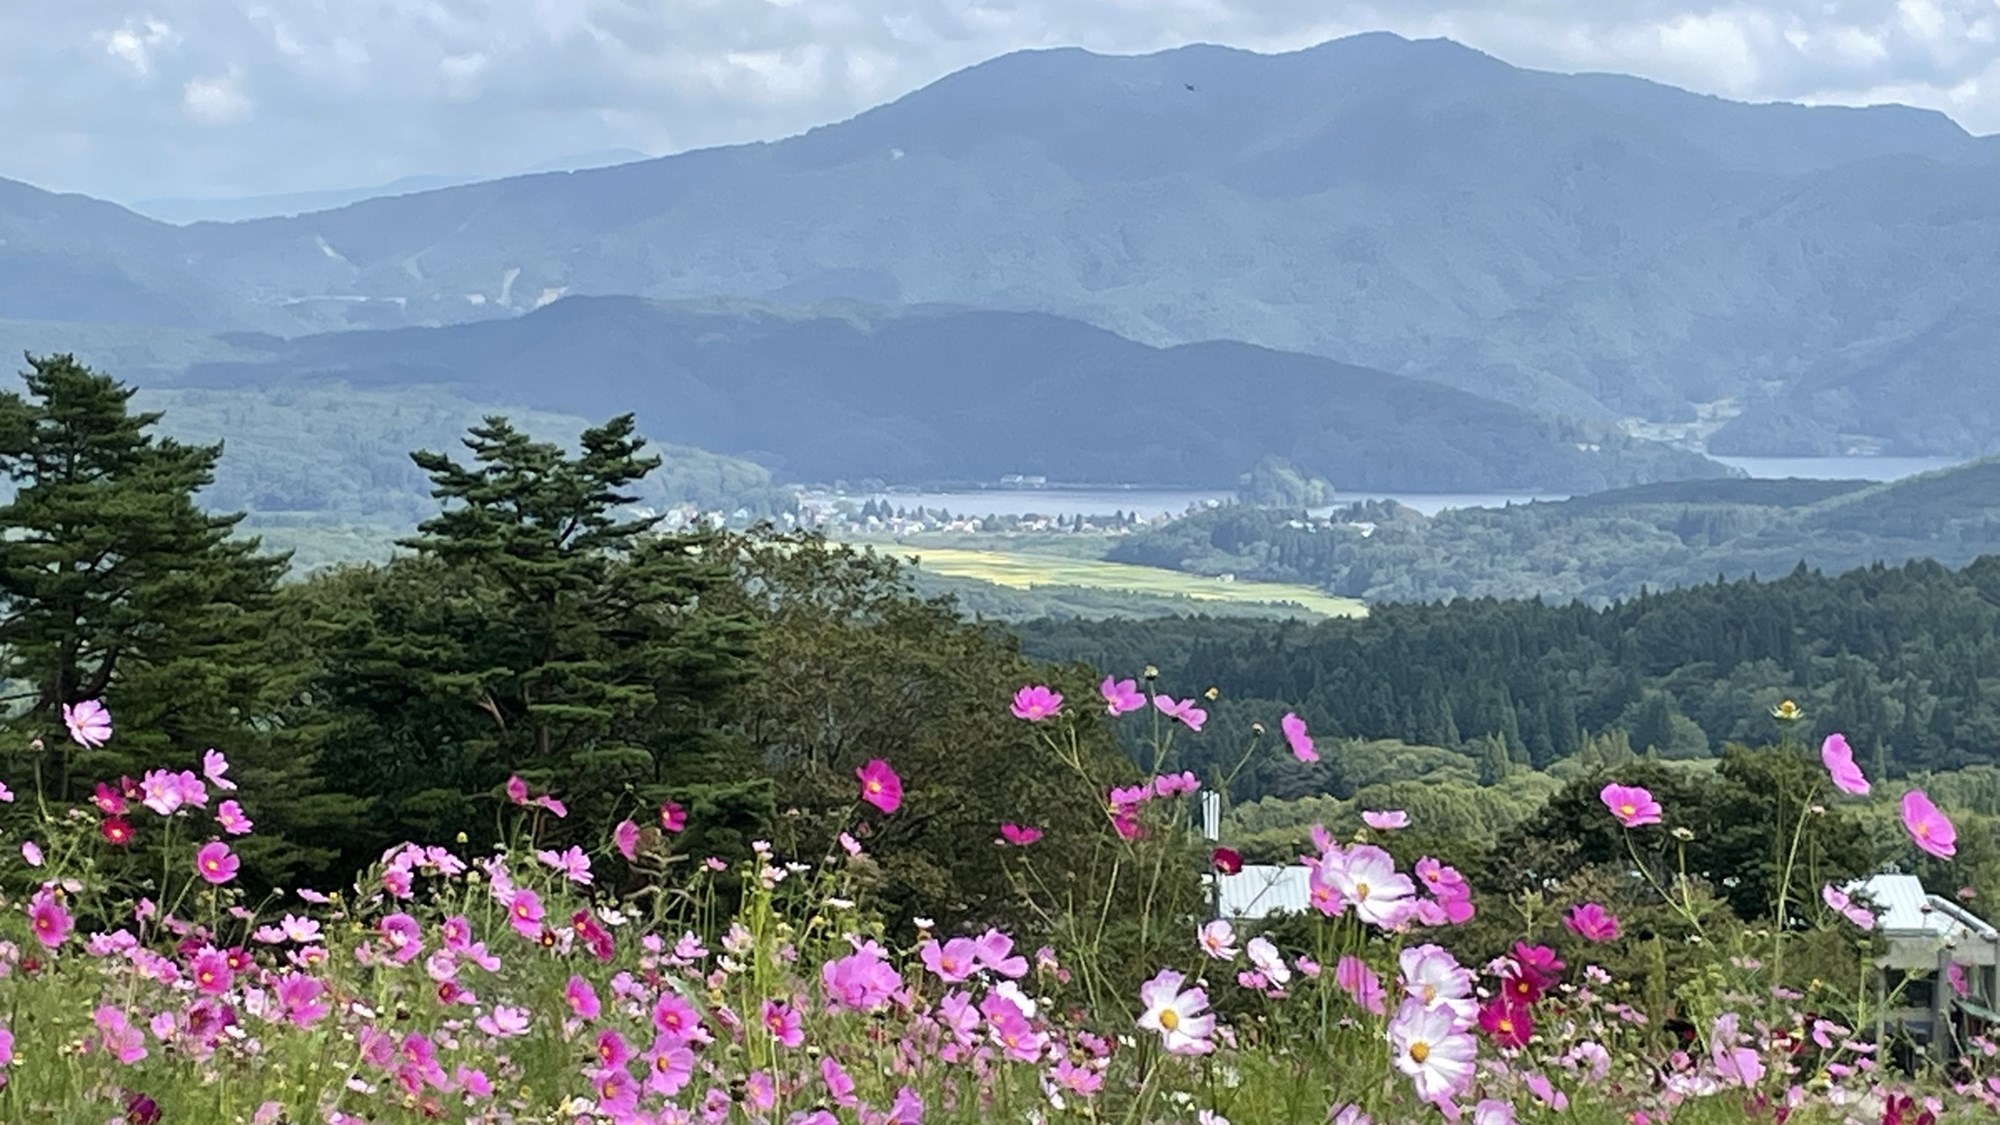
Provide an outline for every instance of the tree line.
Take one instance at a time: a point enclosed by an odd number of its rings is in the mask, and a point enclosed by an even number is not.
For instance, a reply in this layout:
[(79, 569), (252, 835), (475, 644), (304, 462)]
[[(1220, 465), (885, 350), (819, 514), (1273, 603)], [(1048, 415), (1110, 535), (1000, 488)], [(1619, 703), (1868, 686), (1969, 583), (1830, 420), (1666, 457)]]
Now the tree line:
[[(669, 532), (634, 502), (637, 484), (660, 463), (625, 415), (585, 430), (570, 448), (533, 438), (498, 416), (470, 429), (459, 452), (414, 452), (437, 505), (388, 563), (338, 567), (289, 581), (286, 560), (237, 532), (241, 516), (209, 513), (200, 503), (223, 449), (158, 436), (159, 414), (132, 409), (133, 389), (66, 356), (30, 358), (23, 391), (0, 395), (0, 469), (14, 486), (0, 517), (0, 718), (11, 735), (0, 749), (0, 781), (76, 800), (156, 768), (185, 769), (211, 747), (227, 755), (257, 832), (240, 843), (252, 868), (286, 880), (340, 886), (398, 841), (494, 843), (510, 777), (565, 804), (548, 831), (595, 842), (623, 816), (651, 824), (667, 801), (688, 811), (677, 855), (736, 857), (766, 838), (791, 855), (824, 854), (843, 829), (869, 835), (885, 901), (946, 919), (999, 916), (1012, 897), (993, 837), (1002, 819), (1049, 826), (1052, 862), (1096, 835), (1099, 800), (1013, 766), (1034, 744), (1005, 703), (1021, 682), (1047, 679), (1080, 696), (1092, 688), (1080, 671), (1026, 661), (1011, 637), (961, 619), (948, 602), (920, 597), (894, 561), (801, 535)], [(904, 773), (915, 813), (881, 821), (856, 809), (855, 769), (878, 757)], [(89, 748), (62, 737), (64, 707), (93, 698), (112, 708), (118, 737)], [(1089, 760), (1121, 769), (1115, 742), (1093, 725), (1081, 745)]]

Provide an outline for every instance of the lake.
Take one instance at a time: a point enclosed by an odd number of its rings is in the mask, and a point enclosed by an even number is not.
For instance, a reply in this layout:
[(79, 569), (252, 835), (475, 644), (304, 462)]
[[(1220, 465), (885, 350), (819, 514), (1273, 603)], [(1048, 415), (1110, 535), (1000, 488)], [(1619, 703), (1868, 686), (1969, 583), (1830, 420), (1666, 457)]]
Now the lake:
[[(1219, 490), (1177, 490), (1101, 487), (892, 492), (876, 493), (871, 497), (905, 509), (947, 510), (956, 515), (982, 516), (1063, 515), (1104, 516), (1119, 512), (1137, 513), (1143, 519), (1162, 514), (1180, 516), (1193, 507), (1228, 501), (1233, 494)], [(1719, 461), (1763, 480), (1780, 478), (1893, 480), (1962, 463), (1954, 458), (1857, 457), (1784, 458), (1780, 457), (1715, 457)], [(1568, 494), (1503, 492), (1425, 493), (1340, 489), (1337, 493), (1341, 505), (1363, 500), (1393, 500), (1427, 515), (1458, 508), (1494, 508), (1533, 501), (1567, 499)], [(864, 500), (872, 496), (858, 494), (851, 499)]]

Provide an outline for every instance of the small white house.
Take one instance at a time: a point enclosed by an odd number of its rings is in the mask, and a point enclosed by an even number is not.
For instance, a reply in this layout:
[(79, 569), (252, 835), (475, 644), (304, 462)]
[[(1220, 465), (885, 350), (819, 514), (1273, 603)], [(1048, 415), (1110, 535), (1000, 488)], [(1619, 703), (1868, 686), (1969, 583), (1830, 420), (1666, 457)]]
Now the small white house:
[[(1877, 961), (1879, 995), (1887, 1002), (1876, 1018), (1878, 1041), (1887, 1029), (1900, 1026), (1939, 1057), (1956, 1051), (1955, 1032), (1970, 1022), (2000, 1023), (2000, 931), (1950, 898), (1928, 893), (1915, 875), (1887, 872), (1846, 886), (1848, 895), (1873, 907), (1886, 948)], [(1966, 992), (1960, 996), (1948, 980), (1953, 966), (1962, 974)]]

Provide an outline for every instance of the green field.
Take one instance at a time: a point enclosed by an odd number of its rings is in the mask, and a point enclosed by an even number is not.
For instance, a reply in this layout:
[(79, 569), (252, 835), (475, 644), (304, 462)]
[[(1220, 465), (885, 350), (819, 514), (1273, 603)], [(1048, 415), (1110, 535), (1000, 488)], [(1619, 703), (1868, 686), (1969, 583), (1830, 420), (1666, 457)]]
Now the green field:
[(945, 577), (972, 579), (1016, 589), (1061, 587), (1116, 591), (1163, 597), (1178, 597), (1234, 605), (1295, 605), (1314, 615), (1347, 617), (1365, 615), (1365, 604), (1354, 599), (1335, 596), (1305, 585), (1241, 581), (1232, 582), (1157, 568), (1093, 560), (959, 548), (877, 544), (878, 549), (918, 560), (921, 570)]

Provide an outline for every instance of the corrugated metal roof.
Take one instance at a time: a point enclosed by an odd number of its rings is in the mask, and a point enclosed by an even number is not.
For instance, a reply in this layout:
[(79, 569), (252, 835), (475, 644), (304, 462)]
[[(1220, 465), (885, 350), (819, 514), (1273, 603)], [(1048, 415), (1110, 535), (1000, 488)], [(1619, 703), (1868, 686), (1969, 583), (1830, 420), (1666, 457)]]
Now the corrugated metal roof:
[(1847, 885), (1847, 894), (1869, 899), (1877, 916), (1878, 926), (1886, 934), (1924, 934), (1948, 940), (1972, 931), (1948, 911), (1937, 907), (1917, 876), (1898, 873), (1884, 873)]
[(1260, 919), (1282, 914), (1303, 912), (1310, 908), (1309, 871), (1302, 865), (1246, 865), (1239, 873), (1221, 876), (1220, 917), (1232, 920)]

